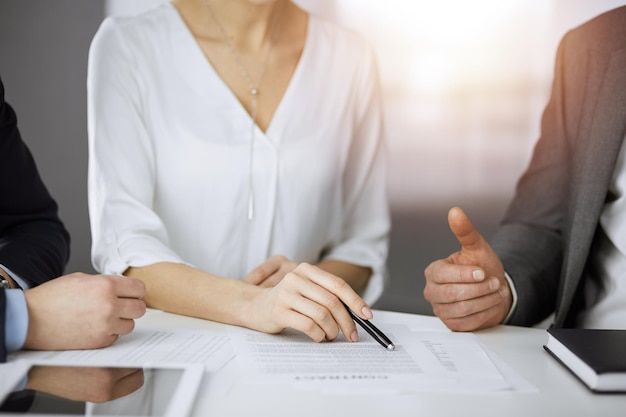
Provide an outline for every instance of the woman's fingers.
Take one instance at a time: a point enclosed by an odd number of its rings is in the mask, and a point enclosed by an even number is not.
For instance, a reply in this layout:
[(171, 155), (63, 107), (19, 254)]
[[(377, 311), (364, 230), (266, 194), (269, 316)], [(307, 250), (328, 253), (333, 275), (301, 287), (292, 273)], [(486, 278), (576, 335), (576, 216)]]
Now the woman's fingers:
[(273, 274), (280, 268), (282, 261), (279, 256), (274, 256), (269, 258), (251, 271), (242, 280), (253, 285), (258, 285), (262, 283), (269, 277)]
[(285, 328), (291, 328), (302, 332), (316, 342), (321, 342), (325, 340), (326, 336), (324, 331), (314, 320), (309, 317), (294, 310), (288, 310), (283, 317)]
[(305, 263), (301, 263), (293, 272), (307, 277), (311, 281), (335, 295), (339, 300), (344, 302), (350, 309), (363, 319), (371, 319), (373, 316), (370, 307), (346, 281), (332, 274), (312, 265)]
[(290, 272), (296, 268), (297, 264), (293, 262), (281, 255), (274, 255), (252, 270), (243, 280), (248, 283), (266, 288), (272, 287), (278, 284), (286, 274)]
[[(348, 341), (358, 341), (358, 335), (355, 324), (342, 302), (353, 304), (361, 311), (365, 310), (369, 311), (369, 307), (353, 289), (343, 280), (314, 266), (306, 264), (301, 264), (292, 272), (286, 275), (281, 285), (287, 291), (282, 297), (291, 310), (305, 317), (296, 321), (297, 329), (304, 332), (317, 341), (325, 340), (334, 340), (337, 336), (340, 329)], [(317, 334), (317, 330), (312, 330), (316, 326), (323, 330), (324, 336), (321, 340), (311, 336)], [(366, 318), (370, 318), (361, 313)], [(293, 323), (289, 327), (294, 327)]]

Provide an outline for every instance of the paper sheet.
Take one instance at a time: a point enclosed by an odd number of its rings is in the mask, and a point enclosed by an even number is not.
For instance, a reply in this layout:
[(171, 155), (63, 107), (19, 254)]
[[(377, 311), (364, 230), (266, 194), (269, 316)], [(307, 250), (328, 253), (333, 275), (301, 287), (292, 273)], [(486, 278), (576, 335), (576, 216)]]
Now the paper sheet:
[(255, 383), (290, 383), (309, 388), (314, 387), (336, 393), (344, 390), (354, 393), (355, 388), (369, 392), (491, 392), (513, 389), (484, 351), (475, 335), (468, 333), (434, 332), (415, 332), (402, 325), (396, 326), (386, 325), (385, 332), (396, 344), (396, 351), (388, 351), (359, 329), (360, 343), (348, 343), (341, 335), (333, 342), (315, 343), (299, 332), (288, 330), (279, 335), (268, 335), (241, 328), (229, 329), (238, 364), (244, 380)]
[(22, 351), (11, 354), (9, 360), (14, 361), (19, 359), (41, 363), (65, 364), (108, 365), (142, 366), (153, 363), (202, 364), (210, 371), (218, 369), (233, 358), (233, 351), (227, 334), (219, 331), (164, 328), (136, 328), (132, 333), (121, 337), (110, 347), (100, 349), (88, 350), (53, 351), (49, 352), (37, 351)]
[(539, 392), (536, 387), (517, 372), (507, 363), (487, 347), (483, 345), (483, 348), (494, 364), (511, 385), (514, 392), (519, 393), (535, 393)]

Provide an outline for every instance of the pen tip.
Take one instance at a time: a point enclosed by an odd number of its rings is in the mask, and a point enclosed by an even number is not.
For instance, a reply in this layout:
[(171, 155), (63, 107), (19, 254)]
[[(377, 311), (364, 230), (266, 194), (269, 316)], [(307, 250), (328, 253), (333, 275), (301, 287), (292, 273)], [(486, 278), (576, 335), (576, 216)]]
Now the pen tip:
[(387, 350), (392, 351), (396, 350), (395, 349), (395, 345), (394, 344), (390, 344), (387, 346)]

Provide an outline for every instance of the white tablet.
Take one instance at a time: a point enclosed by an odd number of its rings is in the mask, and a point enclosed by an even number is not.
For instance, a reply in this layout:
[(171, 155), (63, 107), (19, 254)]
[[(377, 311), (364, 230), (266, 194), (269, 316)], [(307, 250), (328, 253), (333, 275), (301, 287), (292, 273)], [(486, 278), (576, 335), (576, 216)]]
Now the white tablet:
[(10, 415), (67, 416), (79, 415), (88, 416), (137, 417), (141, 416), (154, 417), (186, 417), (192, 410), (196, 395), (204, 374), (204, 367), (200, 365), (181, 365), (163, 364), (146, 366), (138, 368), (111, 366), (66, 366), (34, 363), (24, 367), (24, 371), (16, 384), (7, 394), (0, 397), (0, 416)]

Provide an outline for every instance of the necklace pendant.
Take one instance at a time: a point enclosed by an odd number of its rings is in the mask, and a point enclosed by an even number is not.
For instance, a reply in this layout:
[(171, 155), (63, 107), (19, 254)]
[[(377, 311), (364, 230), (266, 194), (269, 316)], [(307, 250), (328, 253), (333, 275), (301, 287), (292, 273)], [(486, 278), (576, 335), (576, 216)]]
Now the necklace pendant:
[(254, 96), (256, 96), (258, 94), (258, 90), (257, 88), (253, 88), (250, 90), (250, 94)]

